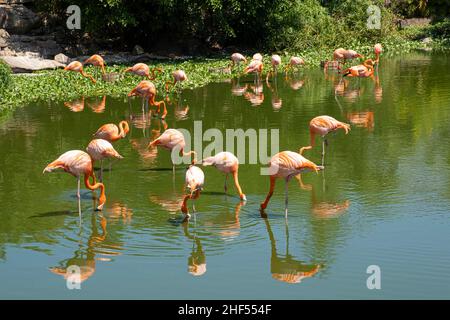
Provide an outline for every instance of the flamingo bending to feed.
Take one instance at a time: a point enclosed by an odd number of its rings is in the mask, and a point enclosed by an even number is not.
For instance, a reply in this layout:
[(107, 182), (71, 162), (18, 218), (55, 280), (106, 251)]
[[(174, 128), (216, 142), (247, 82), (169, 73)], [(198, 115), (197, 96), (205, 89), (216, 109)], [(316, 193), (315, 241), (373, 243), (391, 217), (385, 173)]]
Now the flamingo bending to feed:
[(273, 70), (273, 71), (268, 73), (266, 77), (266, 81), (267, 83), (268, 79), (273, 72), (273, 74), (277, 74), (277, 72), (278, 67), (281, 63), (281, 57), (278, 55), (275, 54), (271, 56), (271, 63)]
[[(203, 187), (204, 183), (204, 174), (202, 170), (198, 167), (194, 165), (190, 165), (190, 166), (186, 172), (185, 180), (186, 186), (190, 193), (184, 196), (181, 208), (181, 210), (185, 215), (185, 219), (189, 219), (190, 215), (188, 212), (187, 203), (188, 199), (194, 200), (198, 198)], [(195, 213), (195, 206), (194, 208), (193, 207)]]
[(305, 65), (305, 62), (302, 58), (298, 57), (294, 57), (296, 56), (292, 57), (291, 57), (289, 62), (285, 69), (286, 73), (287, 72), (292, 68), (296, 67), (296, 68), (302, 65)]
[(84, 61), (84, 65), (88, 64), (92, 64), (93, 66), (100, 67), (101, 69), (102, 75), (104, 75), (106, 74), (105, 65), (104, 59), (99, 55), (97, 54), (95, 54), (93, 55)]
[[(333, 59), (334, 61), (338, 61), (338, 70), (342, 69), (341, 68), (339, 64), (340, 63), (345, 64), (346, 60), (351, 60), (357, 58), (364, 58), (364, 56), (360, 54), (353, 50), (347, 50), (343, 48), (337, 48), (333, 53)], [(328, 60), (325, 64), (324, 69), (327, 69), (329, 63)]]
[(374, 66), (375, 62), (371, 59), (368, 59), (364, 61), (362, 65), (353, 66), (343, 71), (343, 77), (349, 76), (350, 77), (358, 77), (360, 78), (369, 77), (373, 76), (374, 72)]
[(247, 59), (242, 54), (238, 53), (233, 53), (231, 56), (231, 63), (230, 67), (232, 68), (236, 65), (238, 65), (239, 66), (241, 62), (247, 63)]
[(248, 66), (244, 69), (244, 74), (253, 73), (255, 73), (255, 77), (256, 76), (258, 80), (261, 76), (263, 68), (263, 64), (262, 61), (258, 60), (252, 60)]
[(147, 104), (157, 107), (157, 113), (160, 114), (161, 110), (161, 104), (163, 107), (163, 114), (161, 115), (161, 119), (165, 118), (167, 114), (166, 104), (163, 100), (159, 101), (154, 101), (157, 93), (155, 85), (151, 82), (147, 80), (142, 80), (128, 95), (128, 97), (135, 96), (139, 96), (143, 98), (142, 111), (145, 114), (144, 103), (144, 99), (147, 99)]
[(304, 157), (298, 153), (290, 151), (284, 151), (276, 154), (272, 157), (269, 163), (270, 165), (269, 169), (270, 179), (270, 189), (265, 201), (261, 203), (261, 210), (266, 209), (269, 201), (273, 194), (277, 177), (285, 179), (285, 214), (287, 218), (288, 204), (288, 185), (289, 181), (292, 177), (304, 172), (311, 171), (317, 172), (323, 169), (323, 166), (319, 166)]
[(103, 160), (107, 158), (123, 159), (123, 157), (117, 152), (109, 141), (102, 139), (94, 139), (87, 145), (86, 151), (90, 156), (92, 160), (92, 165), (94, 165), (94, 161), (101, 161), (100, 177), (104, 176), (103, 175)]
[(98, 139), (102, 139), (106, 140), (110, 142), (114, 142), (120, 139), (124, 138), (129, 131), (129, 126), (127, 121), (121, 121), (118, 126), (112, 123), (101, 126), (93, 136), (94, 138)]
[(167, 81), (165, 85), (166, 91), (169, 91), (169, 85), (175, 86), (177, 82), (180, 82), (188, 80), (186, 75), (184, 71), (182, 70), (177, 70), (172, 73), (172, 75), (174, 80), (172, 81)]
[[(185, 144), (186, 146), (185, 140), (183, 134), (179, 130), (173, 129), (168, 129), (156, 139), (151, 142), (148, 147), (160, 146), (172, 152), (173, 150), (178, 151), (179, 156), (184, 156), (193, 155), (193, 159), (191, 163), (194, 164), (197, 162), (196, 155), (195, 151), (184, 152)], [(173, 170), (175, 170), (175, 166), (173, 163)]]
[(331, 132), (335, 131), (339, 129), (343, 129), (347, 135), (350, 130), (350, 125), (339, 121), (331, 117), (326, 115), (322, 115), (314, 118), (310, 121), (309, 127), (310, 133), (310, 146), (302, 147), (298, 153), (303, 154), (303, 151), (313, 149), (315, 142), (315, 134), (321, 135), (323, 140), (322, 147), (322, 166), (324, 159), (325, 151), (325, 147), (328, 143), (326, 139), (326, 135)]
[[(154, 80), (156, 77), (155, 72), (157, 72), (161, 73), (162, 69), (160, 68), (156, 68), (156, 67), (150, 70), (150, 69), (148, 65), (144, 63), (137, 63), (137, 64), (124, 70), (124, 72), (128, 72), (132, 73), (136, 75), (145, 77), (149, 80)], [(151, 72), (151, 77), (150, 75)]]
[[(47, 165), (43, 171), (43, 173), (48, 172), (52, 172), (58, 169), (62, 169), (66, 172), (69, 173), (78, 179), (78, 184), (77, 195), (80, 205), (80, 176), (84, 174), (84, 181), (86, 188), (93, 191), (100, 188), (99, 206), (97, 206), (97, 210), (102, 210), (106, 200), (105, 192), (105, 188), (103, 183), (95, 183), (95, 178), (93, 172), (92, 158), (86, 152), (78, 150), (71, 150), (61, 155), (59, 158)], [(94, 184), (90, 184), (89, 177), (93, 177), (94, 181)], [(79, 214), (81, 218), (81, 210), (79, 205)]]
[(238, 176), (239, 162), (236, 156), (230, 152), (220, 152), (214, 156), (209, 157), (202, 160), (202, 166), (208, 166), (212, 165), (216, 167), (221, 172), (225, 173), (225, 182), (224, 187), (226, 193), (227, 191), (227, 182), (228, 174), (232, 173), (235, 185), (235, 186), (239, 194), (241, 200), (246, 201), (247, 199), (240, 186)]
[(83, 77), (88, 78), (89, 78), (95, 85), (96, 81), (93, 77), (93, 76), (86, 73), (83, 68), (83, 64), (81, 62), (77, 61), (74, 61), (72, 62), (63, 69), (66, 71), (70, 71), (79, 72)]

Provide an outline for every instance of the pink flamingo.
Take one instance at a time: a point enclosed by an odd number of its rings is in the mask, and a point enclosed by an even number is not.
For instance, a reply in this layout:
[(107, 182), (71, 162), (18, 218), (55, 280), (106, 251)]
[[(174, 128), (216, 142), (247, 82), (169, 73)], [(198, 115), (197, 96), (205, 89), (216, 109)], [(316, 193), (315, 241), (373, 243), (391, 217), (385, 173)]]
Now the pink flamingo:
[[(192, 154), (193, 156), (192, 164), (195, 164), (197, 160), (195, 151), (184, 152), (185, 144), (186, 146), (185, 140), (183, 134), (179, 130), (173, 129), (168, 129), (156, 139), (151, 142), (148, 147), (160, 146), (172, 152), (173, 150), (178, 151), (179, 156), (187, 156)], [(173, 166), (173, 170), (175, 170), (175, 166), (172, 158)]]
[(357, 77), (361, 78), (372, 77), (374, 73), (374, 66), (375, 62), (371, 59), (368, 59), (364, 61), (362, 65), (353, 66), (343, 71), (343, 77), (349, 76), (350, 77)]
[(376, 55), (375, 63), (378, 64), (380, 55), (382, 53), (383, 49), (381, 44), (380, 43), (376, 43), (378, 44), (375, 44), (374, 49), (375, 57)]
[(274, 155), (269, 162), (270, 185), (270, 189), (265, 201), (261, 203), (261, 210), (265, 210), (269, 201), (273, 194), (277, 177), (285, 179), (285, 214), (287, 218), (288, 206), (288, 185), (289, 181), (292, 177), (304, 172), (311, 171), (317, 172), (323, 169), (323, 166), (319, 166), (305, 158), (298, 153), (290, 151), (283, 151)]
[[(187, 221), (190, 217), (190, 214), (188, 212), (187, 203), (188, 199), (196, 200), (200, 195), (200, 191), (202, 190), (204, 183), (204, 174), (202, 170), (198, 167), (194, 165), (190, 165), (190, 166), (186, 172), (185, 180), (186, 186), (190, 193), (184, 196), (182, 205), (180, 210), (185, 214), (185, 218)], [(194, 213), (195, 211), (195, 207), (193, 207)]]
[[(360, 54), (353, 50), (348, 50), (341, 48), (337, 48), (333, 53), (333, 59), (339, 63), (345, 64), (346, 60), (351, 60), (357, 58), (364, 58), (364, 56)], [(323, 69), (327, 69), (328, 65), (328, 60)], [(338, 70), (342, 69), (341, 68), (339, 64), (338, 65)]]
[(310, 146), (302, 147), (298, 153), (303, 154), (303, 151), (313, 149), (315, 142), (315, 134), (321, 135), (323, 140), (322, 147), (322, 166), (324, 159), (325, 151), (325, 147), (328, 143), (326, 139), (326, 135), (331, 132), (335, 131), (339, 129), (343, 129), (347, 135), (350, 130), (350, 125), (339, 121), (331, 117), (326, 115), (322, 115), (314, 118), (310, 121), (309, 127), (310, 133)]
[(267, 73), (266, 80), (267, 83), (269, 78), (272, 74), (277, 74), (278, 67), (281, 63), (281, 57), (278, 55), (275, 54), (271, 56), (271, 58), (272, 72)]
[(262, 75), (263, 65), (262, 61), (258, 60), (252, 60), (248, 66), (244, 69), (244, 74), (253, 73), (255, 73), (256, 80), (258, 81)]
[(172, 75), (174, 79), (171, 83), (171, 81), (167, 81), (165, 85), (166, 89), (166, 91), (168, 91), (169, 85), (175, 86), (177, 82), (187, 81), (188, 79), (184, 71), (182, 70), (177, 70), (173, 72)]
[(227, 191), (227, 182), (228, 174), (232, 173), (235, 185), (235, 186), (239, 194), (241, 200), (246, 201), (247, 199), (240, 186), (238, 176), (239, 162), (236, 156), (230, 152), (220, 152), (214, 156), (208, 157), (202, 160), (202, 166), (208, 166), (212, 165), (216, 167), (220, 171), (225, 173), (225, 185), (224, 183), (225, 194)]
[(291, 57), (289, 62), (286, 67), (285, 70), (286, 73), (292, 68), (296, 67), (297, 68), (302, 65), (305, 65), (305, 61), (302, 58), (294, 56), (292, 57)]
[(238, 65), (239, 66), (241, 62), (247, 63), (247, 59), (242, 54), (238, 53), (233, 53), (231, 56), (231, 63), (230, 67), (232, 68), (236, 65)]
[(103, 58), (99, 55), (97, 54), (95, 54), (93, 55), (84, 61), (84, 65), (88, 64), (92, 64), (93, 66), (100, 67), (101, 69), (102, 74), (105, 75), (106, 73), (105, 66), (105, 62)]
[[(59, 158), (47, 165), (43, 171), (43, 173), (52, 172), (58, 169), (62, 169), (66, 172), (69, 173), (78, 179), (78, 183), (77, 194), (79, 206), (79, 214), (81, 219), (80, 198), (81, 200), (80, 191), (80, 176), (84, 174), (84, 181), (86, 188), (93, 191), (97, 189), (100, 189), (99, 205), (97, 206), (97, 210), (101, 211), (106, 201), (105, 188), (103, 183), (95, 183), (95, 178), (93, 171), (92, 159), (86, 152), (78, 150), (72, 150), (64, 153)], [(90, 176), (94, 179), (94, 184), (91, 184), (89, 180)]]
[[(132, 73), (136, 75), (145, 77), (149, 80), (154, 80), (156, 77), (155, 72), (157, 72), (161, 73), (163, 69), (159, 68), (154, 68), (150, 70), (149, 66), (147, 64), (143, 63), (137, 63), (135, 65), (124, 70), (124, 72), (128, 72)], [(150, 75), (151, 72), (151, 77)]]
[(127, 121), (121, 121), (118, 126), (114, 124), (110, 123), (111, 124), (106, 124), (100, 127), (93, 136), (94, 138), (98, 139), (102, 139), (106, 140), (110, 142), (114, 142), (118, 140), (126, 137), (126, 135), (129, 131), (129, 126)]
[(91, 157), (92, 161), (92, 165), (94, 165), (94, 161), (100, 161), (101, 163), (100, 176), (102, 180), (103, 174), (103, 160), (107, 158), (123, 159), (123, 157), (117, 152), (109, 141), (102, 139), (94, 139), (87, 145), (86, 151)]
[(160, 114), (161, 110), (161, 104), (163, 107), (163, 114), (161, 115), (161, 119), (165, 119), (167, 112), (166, 105), (163, 100), (159, 101), (155, 101), (156, 95), (157, 93), (155, 85), (151, 81), (143, 80), (133, 89), (129, 92), (128, 97), (139, 96), (143, 98), (142, 108), (142, 112), (145, 113), (144, 104), (144, 100), (147, 99), (147, 104), (157, 107), (157, 113)]
[(260, 53), (256, 53), (252, 56), (252, 60), (257, 60), (262, 62), (263, 58), (263, 57)]
[(85, 72), (83, 68), (83, 64), (81, 62), (77, 61), (74, 61), (72, 62), (63, 69), (66, 71), (70, 71), (79, 72), (83, 77), (88, 78), (89, 78), (95, 85), (96, 81), (93, 77), (93, 76), (86, 73)]

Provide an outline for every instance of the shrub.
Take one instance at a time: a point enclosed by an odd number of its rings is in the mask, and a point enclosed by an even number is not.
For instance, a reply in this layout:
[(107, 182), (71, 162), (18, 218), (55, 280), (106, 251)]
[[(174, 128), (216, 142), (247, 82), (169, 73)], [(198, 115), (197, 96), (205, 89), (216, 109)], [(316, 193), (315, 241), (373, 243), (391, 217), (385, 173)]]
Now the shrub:
[(11, 68), (6, 64), (0, 61), (0, 93), (4, 92), (11, 84), (12, 82), (11, 72)]

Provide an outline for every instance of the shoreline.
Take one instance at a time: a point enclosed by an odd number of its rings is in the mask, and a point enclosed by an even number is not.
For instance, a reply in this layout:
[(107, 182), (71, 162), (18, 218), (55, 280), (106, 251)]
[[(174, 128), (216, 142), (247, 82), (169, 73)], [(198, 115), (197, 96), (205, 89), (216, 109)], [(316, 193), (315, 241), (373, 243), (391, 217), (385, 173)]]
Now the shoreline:
[[(100, 71), (91, 66), (85, 68), (86, 73), (93, 74), (98, 81), (93, 85), (89, 80), (84, 78), (78, 73), (70, 72), (60, 69), (43, 71), (26, 74), (12, 74), (12, 83), (0, 97), (0, 113), (39, 101), (58, 101), (74, 99), (81, 97), (110, 96), (116, 97), (125, 95), (145, 78), (130, 74), (125, 74), (121, 72), (129, 65), (111, 65), (106, 67), (108, 73), (119, 73), (119, 79), (113, 82), (106, 82), (101, 79)], [(217, 82), (239, 76), (243, 68), (235, 69), (230, 72), (229, 67), (230, 61), (228, 56), (218, 56), (213, 58), (209, 57), (194, 57), (188, 60), (156, 61), (146, 62), (152, 67), (158, 67), (163, 69), (163, 73), (159, 74), (153, 82), (157, 89), (157, 99), (165, 97), (164, 85), (167, 80), (171, 80), (171, 73), (177, 69), (183, 69), (188, 76), (188, 81), (183, 82), (183, 89), (193, 89), (201, 87), (213, 82)], [(398, 43), (389, 43), (385, 45), (384, 58), (391, 55), (404, 54), (417, 50), (433, 51), (441, 49), (445, 50), (450, 48), (444, 47), (430, 47), (419, 41), (406, 41)], [(320, 52), (313, 50), (309, 50), (299, 54), (284, 52), (278, 52), (282, 56), (283, 64), (287, 62), (290, 56), (298, 55), (306, 61), (305, 69), (318, 68), (321, 62), (331, 55), (332, 51), (324, 50)], [(372, 56), (372, 44), (352, 47), (357, 51), (368, 57)], [(270, 54), (264, 53), (264, 75), (271, 69), (270, 60)]]

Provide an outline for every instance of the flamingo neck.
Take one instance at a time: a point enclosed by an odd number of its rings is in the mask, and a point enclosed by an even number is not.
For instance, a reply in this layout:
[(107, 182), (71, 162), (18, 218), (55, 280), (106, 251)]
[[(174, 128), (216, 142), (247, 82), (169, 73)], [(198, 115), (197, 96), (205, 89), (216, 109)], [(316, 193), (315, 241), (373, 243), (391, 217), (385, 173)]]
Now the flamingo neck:
[(103, 183), (99, 183), (91, 184), (89, 180), (89, 179), (92, 175), (92, 172), (87, 172), (84, 177), (84, 181), (86, 188), (93, 191), (99, 188), (100, 188), (100, 191), (99, 204), (97, 208), (97, 210), (102, 210), (104, 205), (106, 201), (105, 190), (104, 184)]

